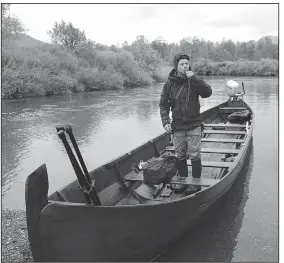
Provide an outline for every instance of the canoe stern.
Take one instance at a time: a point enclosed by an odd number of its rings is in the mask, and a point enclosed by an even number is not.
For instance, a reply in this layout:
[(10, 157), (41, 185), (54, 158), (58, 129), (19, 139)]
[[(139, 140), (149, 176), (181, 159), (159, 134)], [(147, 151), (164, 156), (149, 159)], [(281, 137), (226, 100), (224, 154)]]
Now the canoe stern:
[(41, 240), (39, 232), (39, 225), (40, 215), (43, 209), (48, 203), (48, 191), (49, 187), (47, 169), (45, 164), (43, 164), (27, 177), (25, 187), (26, 212), (27, 227), (28, 231), (28, 236), (34, 260), (37, 261), (42, 261), (41, 254)]

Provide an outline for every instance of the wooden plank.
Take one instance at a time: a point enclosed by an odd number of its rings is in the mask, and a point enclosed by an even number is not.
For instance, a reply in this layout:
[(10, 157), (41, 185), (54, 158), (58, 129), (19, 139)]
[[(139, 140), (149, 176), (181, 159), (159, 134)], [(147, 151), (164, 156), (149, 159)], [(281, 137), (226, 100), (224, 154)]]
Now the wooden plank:
[[(232, 163), (233, 162), (224, 162), (208, 161), (201, 161), (202, 167), (212, 167), (223, 168), (227, 168), (231, 167)], [(187, 161), (188, 166), (192, 166), (191, 162), (192, 161), (188, 160)]]
[(247, 108), (243, 107), (225, 107), (221, 108), (218, 109), (222, 110), (235, 110), (240, 111), (247, 110)]
[(137, 199), (133, 197), (133, 195), (129, 193), (126, 197), (122, 199), (116, 204), (115, 205), (115, 206), (126, 205), (137, 205), (141, 203), (137, 200)]
[[(126, 175), (125, 178), (126, 181), (143, 181), (144, 177), (143, 176), (143, 172), (141, 171), (138, 173), (133, 172)], [(208, 175), (208, 173), (201, 173), (204, 175), (206, 175), (204, 174)], [(189, 178), (191, 178), (191, 176), (189, 173)], [(176, 180), (176, 176), (175, 178), (174, 176), (172, 180), (174, 180), (174, 177)], [(206, 161), (204, 161), (201, 163), (205, 162), (206, 164)]]
[(204, 124), (204, 127), (230, 127), (241, 128), (245, 128), (246, 126), (247, 125), (238, 124), (234, 124), (228, 123), (224, 124), (226, 123), (219, 123), (217, 124)]
[(246, 140), (238, 139), (232, 139), (228, 138), (226, 139), (220, 138), (222, 139), (218, 138), (213, 138), (209, 137), (207, 138), (203, 138), (202, 137), (201, 142), (212, 142), (227, 143), (242, 143)]
[[(178, 184), (189, 184), (196, 185), (209, 186), (214, 184), (218, 182), (219, 180), (218, 178), (218, 180), (206, 178), (198, 178), (186, 177), (184, 178), (180, 177), (178, 178), (174, 177), (171, 181), (171, 183)], [(138, 174), (134, 174), (130, 173), (129, 175), (125, 176), (125, 179), (131, 181), (143, 181), (143, 173), (141, 172)], [(137, 192), (139, 191), (137, 190), (136, 190)], [(213, 162), (216, 163), (218, 162)]]
[[(225, 162), (207, 161), (202, 161), (202, 167), (208, 167), (223, 168), (227, 168), (231, 167), (232, 162)], [(143, 176), (143, 172), (141, 171), (138, 173), (132, 172), (124, 176), (125, 180), (130, 181), (143, 181), (144, 177)], [(190, 167), (191, 165), (191, 161), (189, 160), (187, 160), (187, 163)]]
[[(231, 148), (233, 144), (224, 144), (217, 142), (203, 142), (201, 146), (203, 148), (207, 148), (205, 147), (217, 149), (220, 148)], [(202, 153), (202, 160), (207, 161), (217, 161), (217, 162), (221, 161), (221, 156), (218, 154), (206, 153)], [(223, 169), (226, 169), (224, 168), (208, 167), (204, 167), (202, 171), (202, 173), (207, 172), (211, 174), (212, 176), (208, 178), (215, 178), (218, 173)], [(233, 135), (227, 135), (217, 134), (213, 136), (216, 138), (225, 138), (235, 136)], [(212, 137), (212, 135), (208, 134), (207, 133), (207, 137)], [(202, 176), (206, 178), (208, 177)]]
[(209, 186), (213, 185), (219, 182), (221, 180), (217, 179), (201, 178), (184, 177), (180, 177), (178, 178), (173, 178), (171, 181), (172, 184), (176, 184), (191, 185)]
[[(225, 153), (232, 154), (238, 154), (239, 152), (239, 150), (237, 149), (228, 149), (212, 148), (201, 148), (201, 153), (214, 153), (227, 154)], [(170, 146), (166, 147), (166, 150), (173, 151), (174, 151), (174, 146)]]
[(159, 198), (155, 198), (153, 195), (154, 191), (155, 193), (156, 188), (155, 186), (142, 183), (137, 189), (134, 190), (141, 196), (146, 199), (151, 200), (160, 201), (160, 199)]
[(228, 154), (238, 154), (240, 150), (238, 149), (228, 149), (212, 148), (201, 148), (201, 152), (204, 153), (213, 153)]
[(143, 178), (143, 173), (142, 171), (138, 172), (140, 173), (132, 172), (126, 175), (125, 175), (124, 179), (125, 177), (125, 180), (134, 181), (143, 181), (144, 177)]
[(239, 135), (237, 134), (242, 134), (244, 135), (248, 133), (245, 131), (239, 131), (235, 130), (237, 131), (221, 130), (204, 130), (203, 133), (214, 134), (234, 134)]

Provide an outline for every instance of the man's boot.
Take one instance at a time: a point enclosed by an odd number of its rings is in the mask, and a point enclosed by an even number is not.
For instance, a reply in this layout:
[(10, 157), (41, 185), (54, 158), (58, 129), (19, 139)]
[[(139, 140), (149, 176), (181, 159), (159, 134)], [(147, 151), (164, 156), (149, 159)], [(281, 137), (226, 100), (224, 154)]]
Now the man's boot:
[[(188, 177), (188, 170), (187, 161), (186, 159), (184, 160), (178, 160), (176, 164), (177, 170), (178, 168), (179, 176), (182, 177)], [(176, 184), (175, 184), (173, 189), (175, 193), (181, 193), (187, 189), (188, 187), (188, 185)]]
[[(191, 160), (192, 166), (192, 177), (195, 178), (200, 178), (201, 176), (202, 167), (201, 164), (201, 159), (196, 159), (198, 160)], [(188, 195), (197, 192), (201, 190), (201, 186), (199, 185), (190, 185), (190, 186), (187, 190), (186, 188), (185, 194)]]

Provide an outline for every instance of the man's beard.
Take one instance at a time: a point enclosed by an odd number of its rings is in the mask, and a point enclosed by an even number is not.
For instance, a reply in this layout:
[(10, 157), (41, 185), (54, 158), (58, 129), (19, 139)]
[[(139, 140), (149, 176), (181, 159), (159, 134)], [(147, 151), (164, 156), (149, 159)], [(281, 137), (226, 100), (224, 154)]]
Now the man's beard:
[(186, 71), (178, 71), (177, 69), (177, 75), (182, 76), (182, 77), (186, 76)]

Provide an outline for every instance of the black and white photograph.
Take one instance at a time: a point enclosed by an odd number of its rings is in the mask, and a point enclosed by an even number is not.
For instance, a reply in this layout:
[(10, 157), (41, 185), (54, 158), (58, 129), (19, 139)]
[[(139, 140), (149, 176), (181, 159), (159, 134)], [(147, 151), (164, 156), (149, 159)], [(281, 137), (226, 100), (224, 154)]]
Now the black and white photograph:
[(20, 3), (1, 3), (1, 171), (1, 262), (257, 262), (279, 262), (280, 153), (279, 138), (279, 3), (44, 3)]

